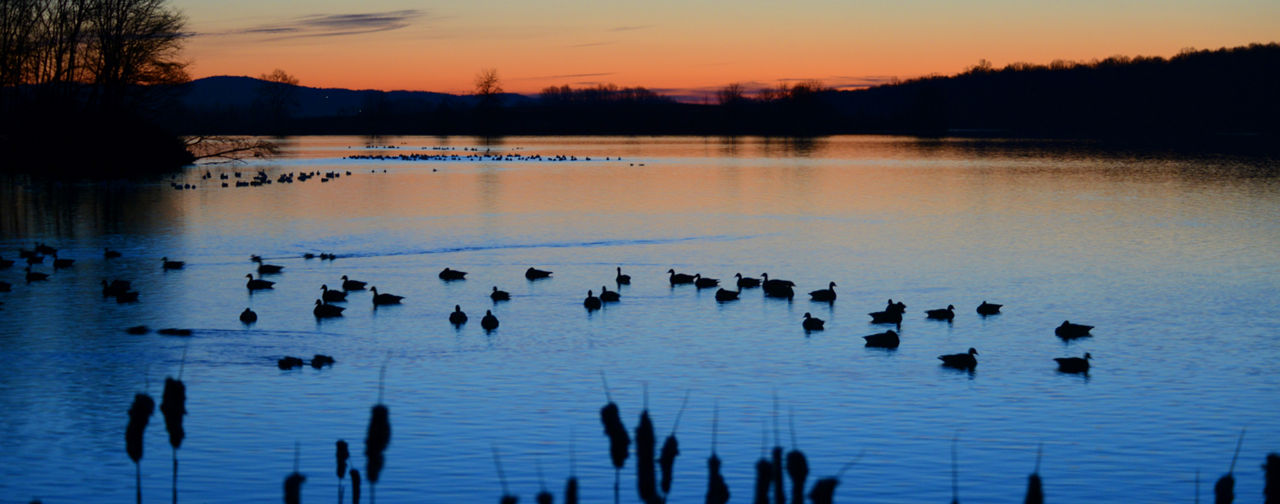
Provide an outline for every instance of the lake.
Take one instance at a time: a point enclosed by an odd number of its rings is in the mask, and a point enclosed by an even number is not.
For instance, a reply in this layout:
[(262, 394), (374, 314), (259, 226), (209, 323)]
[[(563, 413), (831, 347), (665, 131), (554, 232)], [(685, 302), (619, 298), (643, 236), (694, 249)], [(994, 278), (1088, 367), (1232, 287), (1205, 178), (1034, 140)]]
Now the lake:
[[(1203, 499), (1230, 464), (1240, 431), (1247, 428), (1235, 473), (1240, 501), (1261, 502), (1264, 455), (1280, 449), (1280, 302), (1280, 172), (1274, 159), (1115, 149), (1079, 142), (850, 136), (807, 139), (666, 137), (304, 137), (283, 139), (278, 159), (192, 167), (170, 180), (99, 183), (53, 183), (6, 176), (0, 188), (0, 258), (44, 241), (75, 262), (38, 283), (25, 284), (21, 263), (0, 272), (13, 290), (0, 296), (0, 450), (8, 459), (0, 487), (4, 502), (129, 502), (134, 494), (134, 465), (125, 453), (123, 435), (133, 394), (146, 391), (160, 403), (164, 377), (181, 375), (189, 395), (177, 488), (182, 502), (277, 502), (297, 454), (306, 502), (335, 499), (334, 441), (351, 442), (352, 465), (364, 472), (363, 442), (383, 367), (392, 434), (377, 492), (380, 502), (496, 502), (502, 491), (492, 455), (498, 450), (510, 491), (530, 502), (543, 483), (559, 497), (572, 470), (579, 478), (584, 502), (610, 501), (615, 477), (599, 415), (608, 391), (632, 434), (646, 399), (660, 443), (671, 432), (686, 395), (670, 502), (703, 502), (713, 437), (734, 502), (750, 502), (756, 460), (776, 443), (804, 450), (813, 480), (842, 471), (837, 502), (945, 502), (951, 498), (951, 447), (955, 439), (960, 501), (1020, 503), (1041, 446), (1045, 494), (1057, 502), (1190, 502), (1198, 470)], [(737, 302), (717, 303), (714, 290), (669, 285), (667, 270), (733, 281), (736, 273), (795, 281), (797, 296), (788, 302), (745, 289)], [(172, 462), (159, 411), (146, 431), (141, 473), (145, 501), (169, 500)], [(323, 286), (339, 287), (342, 274), (406, 298), (401, 306), (374, 307), (369, 292), (351, 292), (343, 318), (318, 321), (311, 312)], [(861, 336), (890, 328), (869, 323), (889, 298), (907, 303), (898, 350), (865, 349)], [(272, 290), (248, 292), (251, 253), (284, 267)], [(235, 188), (260, 170), (273, 180), (285, 173), (338, 172), (340, 178)], [(140, 302), (122, 305), (101, 296), (102, 279), (132, 280)], [(331, 354), (332, 368), (279, 371), (277, 358)], [(979, 350), (973, 374), (942, 368), (937, 355)], [(1088, 376), (1058, 373), (1054, 357), (1093, 355)], [(621, 293), (621, 302), (588, 313), (582, 299), (604, 286)], [(1096, 326), (1091, 337), (1065, 342), (1053, 334), (1063, 320)], [(634, 452), (621, 473), (621, 501), (637, 502)], [(135, 325), (193, 329), (191, 337), (125, 334)], [(345, 156), (458, 155), (439, 161), (349, 159)], [(956, 305), (953, 322), (926, 321), (923, 310)], [(835, 303), (811, 302), (805, 293), (837, 283)], [(826, 321), (826, 330), (806, 334), (800, 323), (806, 312)], [(983, 300), (1005, 305), (1000, 315), (981, 318), (974, 309)], [(444, 282), (436, 276), (445, 266), (468, 272), (464, 281)], [(456, 304), (471, 317), (458, 329), (446, 320)], [(487, 309), (502, 320), (488, 335), (478, 323)], [(548, 280), (525, 280), (530, 266), (555, 272)], [(186, 261), (184, 270), (162, 271), (160, 257)], [(236, 318), (248, 306), (261, 318), (248, 327)], [(512, 293), (507, 303), (487, 297), (494, 286)], [(633, 278), (631, 285), (614, 284), (616, 266)], [(304, 259), (304, 253), (333, 253), (337, 260)], [(123, 253), (104, 260), (104, 246)], [(467, 158), (486, 152), (514, 157)]]

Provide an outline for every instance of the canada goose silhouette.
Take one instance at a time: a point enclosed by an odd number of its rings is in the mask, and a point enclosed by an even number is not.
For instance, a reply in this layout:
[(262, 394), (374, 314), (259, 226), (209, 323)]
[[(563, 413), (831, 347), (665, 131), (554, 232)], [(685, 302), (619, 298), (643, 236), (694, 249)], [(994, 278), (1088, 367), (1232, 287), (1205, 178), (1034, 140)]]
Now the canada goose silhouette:
[(157, 330), (157, 334), (169, 336), (190, 336), (194, 333), (191, 329), (175, 328), (165, 328)]
[(792, 281), (779, 279), (769, 279), (769, 278), (767, 273), (762, 273), (761, 276), (763, 280), (761, 285), (767, 288), (771, 286), (778, 286), (795, 287), (796, 284)]
[(906, 305), (902, 302), (894, 302), (891, 298), (888, 299), (886, 307), (884, 311), (889, 312), (905, 313)]
[(322, 289), (322, 299), (326, 302), (346, 302), (346, 294), (344, 291), (336, 290), (330, 290), (327, 286), (327, 284), (322, 284), (321, 291)]
[(166, 257), (162, 257), (162, 270), (173, 270), (182, 269), (185, 265), (185, 261), (171, 261)]
[(900, 343), (899, 335), (894, 330), (889, 330), (884, 332), (865, 336), (862, 337), (866, 341), (865, 346), (868, 347), (893, 349), (898, 347)]
[(494, 302), (503, 301), (510, 301), (510, 295), (508, 292), (500, 290), (495, 286), (493, 286), (492, 291), (490, 297)]
[(734, 301), (739, 299), (742, 287), (739, 285), (737, 291), (732, 291), (722, 288), (718, 289), (715, 295), (716, 301), (721, 302)]
[(703, 277), (702, 277), (700, 273), (694, 275), (694, 284), (697, 289), (702, 289), (715, 287), (719, 285), (719, 279)]
[(949, 304), (946, 308), (942, 309), (927, 310), (925, 313), (927, 319), (952, 321), (954, 317), (954, 306)]
[(69, 268), (73, 266), (75, 261), (74, 259), (63, 259), (59, 258), (56, 252), (51, 255), (54, 259), (53, 263), (53, 267), (56, 271), (58, 269)]
[(590, 289), (586, 298), (584, 299), (583, 304), (586, 309), (590, 311), (600, 309), (602, 305), (600, 298), (593, 295), (593, 293)]
[(1089, 359), (1091, 359), (1091, 354), (1087, 352), (1081, 357), (1076, 357), (1054, 358), (1058, 366), (1058, 371), (1064, 373), (1088, 373), (1090, 366)]
[(133, 326), (126, 329), (125, 332), (132, 335), (140, 335), (147, 334), (150, 330), (147, 326), (143, 325)]
[(315, 354), (311, 360), (309, 365), (315, 369), (320, 369), (326, 366), (331, 366), (337, 361), (331, 356), (319, 354)]
[(1000, 310), (1003, 305), (990, 303), (984, 300), (976, 309), (977, 313), (984, 316), (999, 314)]
[(102, 286), (102, 293), (104, 297), (113, 297), (130, 290), (131, 286), (131, 282), (124, 280), (120, 280), (116, 279), (109, 283), (104, 278), (101, 282)]
[(462, 312), (459, 305), (455, 305), (455, 310), (449, 314), (449, 322), (456, 326), (461, 325), (467, 322), (468, 318), (466, 314)]
[(602, 289), (599, 298), (602, 302), (620, 302), (620, 293), (616, 291), (612, 291), (608, 290), (607, 286), (602, 286)]
[(57, 255), (57, 249), (47, 245), (43, 243), (38, 243), (35, 248), (35, 251), (40, 254), (49, 255)]
[(900, 325), (903, 317), (902, 313), (897, 311), (881, 311), (879, 312), (872, 312), (868, 314), (871, 318), (871, 323), (876, 324), (891, 324)]
[(119, 293), (115, 295), (115, 299), (118, 304), (121, 304), (137, 302), (139, 299), (140, 293), (137, 291), (125, 291)]
[(439, 278), (446, 281), (464, 280), (467, 272), (456, 270), (447, 267), (438, 274)]
[(1065, 319), (1062, 324), (1055, 329), (1055, 335), (1062, 339), (1067, 340), (1093, 336), (1089, 333), (1094, 326), (1071, 323)]
[(290, 356), (286, 356), (277, 360), (277, 365), (280, 370), (288, 370), (302, 367), (304, 365), (304, 361), (300, 358)]
[(258, 274), (276, 274), (281, 272), (284, 268), (283, 266), (263, 263), (263, 259), (257, 255), (251, 255), (251, 261), (258, 264), (257, 268)]
[(316, 318), (326, 318), (341, 317), (345, 308), (338, 306), (325, 303), (318, 298), (313, 309), (313, 313)]
[(499, 322), (496, 316), (493, 315), (490, 310), (486, 310), (486, 315), (482, 318), (481, 323), (482, 328), (487, 331), (493, 331), (499, 326)]
[(258, 318), (257, 314), (249, 308), (247, 308), (239, 315), (239, 319), (242, 323), (249, 324), (256, 322)]
[(694, 276), (681, 273), (676, 273), (674, 269), (668, 269), (669, 277), (669, 281), (671, 285), (689, 284), (694, 282)]
[(615, 279), (616, 283), (620, 285), (628, 285), (631, 283), (631, 279), (630, 275), (622, 274), (620, 266), (617, 269), (617, 273)]
[(119, 252), (106, 247), (104, 247), (104, 253), (103, 255), (104, 259), (120, 258), (123, 255)]
[(376, 287), (371, 287), (371, 291), (373, 295), (372, 301), (374, 306), (384, 305), (399, 304), (404, 297), (386, 293), (378, 293)]
[(32, 272), (30, 265), (25, 268), (25, 279), (27, 283), (39, 281), (45, 281), (49, 278), (48, 274), (40, 272)]
[(805, 331), (819, 331), (824, 330), (825, 321), (811, 316), (807, 311), (804, 315), (804, 320), (802, 321), (802, 325)]
[(772, 285), (764, 284), (763, 289), (765, 297), (792, 299), (794, 296), (794, 291), (792, 287), (784, 284), (776, 284)]
[(252, 274), (247, 274), (248, 281), (245, 284), (250, 291), (268, 289), (272, 289), (275, 282), (263, 280), (261, 278), (255, 279)]
[(977, 364), (976, 356), (978, 353), (975, 348), (970, 347), (967, 353), (942, 355), (937, 357), (942, 361), (942, 365), (946, 367), (971, 370), (975, 368)]
[(341, 278), (342, 282), (342, 289), (345, 291), (354, 291), (365, 290), (366, 282), (354, 280), (349, 279), (347, 275), (343, 275)]
[(1, 258), (0, 259), (0, 269), (5, 269), (13, 266), (14, 262), (13, 260), (8, 260)]
[(530, 267), (526, 270), (525, 275), (526, 279), (530, 280), (534, 280), (546, 278), (550, 277), (552, 274), (552, 272), (547, 270), (541, 270), (533, 267)]
[(755, 288), (761, 286), (761, 280), (756, 278), (747, 277), (743, 277), (740, 272), (735, 274), (736, 282), (739, 289), (750, 288)]
[(833, 302), (837, 296), (834, 290), (836, 284), (832, 280), (827, 289), (822, 289), (809, 292), (812, 301), (829, 302)]

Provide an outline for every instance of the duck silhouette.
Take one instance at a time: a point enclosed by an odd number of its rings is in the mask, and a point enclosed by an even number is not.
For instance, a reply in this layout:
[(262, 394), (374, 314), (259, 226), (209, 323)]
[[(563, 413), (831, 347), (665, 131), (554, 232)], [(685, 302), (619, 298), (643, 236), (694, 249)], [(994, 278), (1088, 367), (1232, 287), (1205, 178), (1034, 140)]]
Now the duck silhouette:
[(508, 292), (500, 290), (495, 286), (493, 286), (492, 291), (490, 297), (494, 302), (503, 301), (510, 301), (510, 295)]
[(322, 284), (321, 291), (322, 289), (322, 299), (326, 302), (330, 303), (335, 302), (346, 302), (346, 294), (344, 291), (336, 290), (330, 290), (326, 284)]
[(33, 272), (30, 265), (25, 268), (25, 279), (27, 283), (30, 283), (40, 281), (45, 281), (49, 278), (48, 274), (40, 272)]
[(949, 304), (946, 308), (942, 309), (926, 310), (926, 319), (943, 320), (950, 321), (954, 319), (954, 306)]
[(865, 336), (862, 337), (866, 341), (865, 346), (868, 347), (893, 349), (898, 347), (900, 343), (900, 337), (894, 330), (889, 330), (884, 332)]
[(263, 259), (257, 255), (251, 255), (251, 261), (258, 264), (257, 268), (258, 274), (279, 274), (284, 268), (283, 266), (263, 263)]
[(326, 318), (341, 317), (345, 308), (325, 303), (318, 298), (313, 309), (313, 313), (316, 318)]
[(109, 248), (104, 247), (104, 259), (110, 259), (119, 258), (123, 255), (118, 251), (116, 251)]
[(674, 269), (668, 269), (669, 277), (669, 281), (671, 285), (677, 285), (693, 283), (695, 277), (687, 274), (680, 273), (676, 273)]
[(162, 270), (172, 270), (183, 269), (185, 265), (185, 261), (171, 261), (166, 257), (162, 257)]
[(482, 328), (487, 331), (493, 331), (499, 326), (499, 322), (496, 316), (493, 315), (490, 310), (486, 310), (486, 315), (482, 318), (481, 323)]
[(1003, 305), (990, 303), (984, 300), (976, 309), (977, 313), (983, 316), (987, 316), (999, 314), (1000, 310)]
[(536, 280), (550, 277), (552, 274), (552, 272), (547, 270), (542, 270), (532, 267), (530, 267), (526, 270), (525, 275), (526, 279), (531, 280)]
[(589, 311), (597, 310), (601, 308), (602, 304), (601, 299), (593, 295), (593, 292), (589, 289), (588, 294), (583, 303), (585, 308)]
[(602, 302), (620, 302), (620, 293), (616, 291), (612, 291), (608, 290), (607, 286), (603, 286), (599, 297)]
[(620, 266), (617, 269), (617, 273), (615, 279), (616, 283), (620, 285), (628, 285), (631, 283), (631, 279), (630, 275), (622, 274)]
[(1054, 358), (1058, 366), (1058, 371), (1064, 373), (1089, 373), (1091, 354), (1087, 352), (1081, 357), (1076, 357)]
[(807, 311), (804, 315), (804, 320), (802, 321), (802, 325), (805, 331), (819, 331), (824, 330), (825, 321), (811, 316)]
[(371, 287), (371, 291), (373, 295), (372, 302), (374, 306), (399, 304), (404, 297), (387, 293), (378, 293), (376, 287)]
[(755, 288), (761, 286), (761, 280), (756, 278), (747, 277), (743, 277), (740, 272), (735, 274), (736, 282), (739, 289), (750, 288)]
[(247, 288), (251, 291), (267, 289), (272, 289), (275, 282), (259, 279), (261, 278), (255, 279), (252, 274), (247, 274), (248, 281), (246, 283)]
[(837, 296), (834, 290), (836, 284), (832, 280), (827, 289), (822, 289), (809, 292), (812, 301), (827, 302), (833, 302)]
[(739, 299), (742, 287), (739, 285), (737, 291), (732, 291), (722, 288), (718, 289), (715, 295), (716, 301), (721, 302), (733, 301)]
[(242, 323), (249, 324), (256, 322), (258, 318), (257, 314), (249, 308), (247, 308), (239, 315), (239, 319)]
[(438, 277), (443, 280), (449, 281), (460, 280), (464, 280), (467, 272), (456, 270), (447, 267), (439, 273)]
[(942, 362), (942, 366), (953, 368), (971, 370), (975, 368), (977, 364), (976, 356), (979, 353), (973, 348), (969, 348), (968, 353), (942, 355), (938, 357)]
[(461, 325), (467, 322), (468, 318), (466, 314), (462, 312), (459, 305), (455, 305), (455, 309), (449, 316), (449, 322), (456, 326)]
[(366, 286), (366, 282), (354, 280), (349, 279), (347, 275), (341, 276), (342, 284), (342, 289), (345, 291), (355, 291), (364, 290)]
[(702, 277), (700, 273), (699, 274), (695, 274), (693, 282), (697, 289), (702, 289), (715, 287), (719, 285), (719, 280), (714, 278)]
[(1065, 319), (1062, 324), (1055, 329), (1055, 335), (1065, 340), (1088, 337), (1093, 336), (1089, 333), (1094, 326), (1071, 323)]

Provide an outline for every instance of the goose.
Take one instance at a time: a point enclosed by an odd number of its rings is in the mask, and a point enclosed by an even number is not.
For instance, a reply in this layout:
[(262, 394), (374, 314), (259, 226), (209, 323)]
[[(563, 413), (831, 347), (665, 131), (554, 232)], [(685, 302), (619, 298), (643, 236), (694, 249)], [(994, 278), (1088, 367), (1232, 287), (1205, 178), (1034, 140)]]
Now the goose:
[(29, 283), (37, 281), (44, 281), (48, 279), (49, 275), (45, 273), (39, 272), (32, 272), (30, 265), (25, 268), (26, 273), (25, 278), (26, 282)]
[(162, 257), (162, 270), (171, 270), (182, 269), (186, 263), (183, 261), (171, 261), (166, 257)]
[(926, 319), (943, 320), (951, 321), (954, 317), (954, 305), (949, 305), (944, 309), (926, 310)]
[(119, 251), (111, 250), (110, 248), (104, 247), (104, 259), (120, 258), (123, 255)]
[(103, 287), (102, 290), (103, 297), (111, 297), (116, 296), (121, 293), (129, 291), (131, 287), (131, 282), (124, 280), (114, 280), (109, 283), (104, 278), (101, 282)]
[(43, 243), (38, 243), (35, 248), (35, 251), (40, 254), (47, 255), (56, 255), (57, 249), (47, 245)]
[(764, 295), (767, 297), (791, 299), (794, 297), (794, 290), (790, 285), (784, 284), (768, 284), (763, 284)]
[(325, 303), (318, 298), (313, 309), (313, 313), (316, 318), (326, 318), (341, 317), (345, 308), (338, 306)]
[(125, 332), (132, 335), (140, 335), (147, 334), (150, 330), (147, 326), (143, 325), (133, 326), (126, 329)]
[(508, 292), (500, 290), (495, 286), (493, 286), (492, 291), (490, 297), (494, 302), (503, 301), (510, 301), (510, 295)]
[(602, 290), (599, 297), (602, 302), (620, 302), (620, 294), (616, 291), (611, 291), (607, 289), (607, 286), (602, 286)]
[(674, 269), (669, 269), (669, 281), (671, 285), (688, 284), (693, 283), (695, 277), (690, 275), (675, 272)]
[(300, 368), (304, 365), (304, 361), (300, 358), (289, 356), (287, 356), (277, 360), (277, 365), (280, 370), (288, 370), (296, 368)]
[(896, 349), (900, 343), (899, 335), (894, 330), (889, 330), (884, 332), (865, 336), (862, 337), (866, 341), (865, 346), (868, 347)]
[(499, 322), (496, 316), (493, 315), (490, 310), (486, 310), (486, 315), (482, 318), (481, 323), (481, 327), (487, 331), (491, 331), (495, 329), (499, 326)]
[(375, 306), (382, 305), (399, 304), (403, 298), (403, 296), (394, 295), (385, 293), (379, 294), (376, 287), (371, 287), (371, 291), (373, 294), (373, 299), (372, 301)]
[(1091, 359), (1091, 354), (1087, 352), (1081, 357), (1076, 357), (1054, 358), (1058, 366), (1058, 371), (1064, 373), (1088, 373), (1090, 366), (1089, 359)]
[(766, 287), (774, 286), (778, 286), (795, 287), (796, 284), (793, 282), (788, 280), (774, 279), (773, 280), (769, 279), (767, 273), (762, 273), (762, 286)]
[(719, 285), (719, 279), (703, 277), (699, 274), (695, 274), (694, 283), (697, 289), (701, 289), (715, 287)]
[(896, 324), (900, 326), (903, 314), (897, 311), (887, 310), (886, 311), (872, 312), (868, 314), (871, 318), (871, 323), (876, 324)]
[(1073, 324), (1065, 320), (1062, 324), (1055, 329), (1055, 334), (1059, 337), (1066, 340), (1093, 336), (1089, 332), (1094, 326), (1078, 324)]
[(0, 269), (3, 269), (8, 268), (13, 266), (14, 262), (13, 260), (8, 260), (1, 258), (0, 259)]
[(937, 357), (942, 361), (942, 366), (960, 369), (973, 370), (977, 364), (976, 356), (979, 353), (973, 348), (969, 348), (968, 353), (942, 355)]
[(438, 274), (440, 279), (447, 281), (464, 280), (467, 272), (456, 270), (451, 269), (447, 267)]
[(890, 298), (887, 302), (885, 310), (887, 312), (896, 312), (901, 314), (905, 313), (906, 305), (900, 301), (896, 303)]
[(822, 289), (809, 292), (812, 301), (829, 302), (833, 302), (837, 296), (834, 290), (836, 284), (832, 280), (827, 289)]
[(367, 282), (353, 280), (349, 279), (347, 275), (342, 275), (341, 280), (343, 281), (342, 286), (343, 291), (353, 291), (364, 290)]
[(748, 277), (743, 277), (740, 272), (735, 274), (735, 278), (737, 279), (737, 285), (740, 289), (745, 288), (754, 288), (759, 287), (761, 283), (760, 279)]
[(346, 293), (343, 291), (328, 289), (326, 284), (322, 284), (321, 291), (322, 289), (322, 299), (326, 302), (346, 302)]
[(139, 292), (135, 291), (128, 291), (119, 293), (115, 296), (116, 302), (119, 304), (137, 302), (139, 298)]
[(532, 267), (531, 267), (526, 270), (525, 275), (526, 279), (530, 280), (534, 280), (551, 277), (552, 272), (547, 270), (542, 270)]
[(74, 259), (59, 259), (56, 252), (51, 255), (54, 259), (53, 263), (53, 267), (55, 270), (58, 269), (68, 268), (73, 266), (75, 261)]
[(275, 282), (263, 280), (261, 278), (255, 279), (252, 274), (247, 274), (248, 281), (245, 283), (249, 291), (268, 289), (272, 289)]
[(281, 272), (284, 268), (283, 266), (268, 264), (264, 264), (262, 258), (257, 255), (251, 255), (251, 261), (258, 264), (257, 270), (259, 274), (276, 274)]
[(456, 326), (464, 324), (468, 319), (467, 315), (460, 310), (460, 305), (455, 305), (455, 310), (449, 314), (449, 322)]
[(239, 315), (239, 320), (243, 323), (248, 324), (256, 322), (258, 318), (257, 314), (249, 308), (247, 308)]
[(622, 274), (620, 266), (617, 269), (617, 274), (615, 278), (617, 284), (622, 285), (628, 285), (631, 283), (631, 279), (630, 275)]
[(325, 366), (331, 366), (337, 361), (331, 356), (319, 354), (315, 354), (310, 362), (310, 366), (316, 369), (320, 369)]
[(995, 304), (989, 303), (984, 300), (976, 309), (977, 313), (984, 316), (994, 315), (1000, 313), (1000, 309), (1003, 305), (999, 304)]
[(194, 333), (191, 329), (173, 328), (165, 328), (157, 330), (157, 334), (169, 336), (190, 336)]
[(804, 320), (802, 321), (802, 325), (805, 331), (819, 331), (824, 330), (825, 321), (811, 316), (807, 311), (804, 315)]
[(742, 287), (739, 285), (737, 291), (732, 291), (722, 288), (718, 289), (715, 295), (716, 301), (721, 302), (734, 301), (739, 299)]
[(592, 291), (590, 289), (588, 292), (588, 296), (585, 298), (583, 303), (585, 308), (589, 311), (600, 309), (602, 305), (600, 298), (594, 296)]
[(7, 282), (1, 281), (0, 282), (0, 292), (11, 292), (11, 284)]

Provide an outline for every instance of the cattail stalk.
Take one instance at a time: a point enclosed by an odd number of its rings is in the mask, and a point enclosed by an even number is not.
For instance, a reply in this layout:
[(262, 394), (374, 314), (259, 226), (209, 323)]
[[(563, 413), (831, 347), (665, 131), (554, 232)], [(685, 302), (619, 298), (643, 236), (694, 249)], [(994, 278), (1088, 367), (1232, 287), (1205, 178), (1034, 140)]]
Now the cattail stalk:
[(140, 470), (140, 461), (143, 456), (143, 443), (144, 433), (155, 408), (154, 400), (148, 395), (144, 393), (137, 393), (128, 413), (129, 419), (125, 432), (127, 454), (135, 464), (136, 503), (141, 504), (142, 500)]
[(172, 503), (177, 504), (177, 489), (178, 461), (175, 453), (185, 438), (185, 432), (183, 426), (183, 418), (186, 413), (185, 406), (185, 386), (181, 380), (166, 376), (162, 402), (160, 409), (163, 415), (171, 446), (172, 462)]

